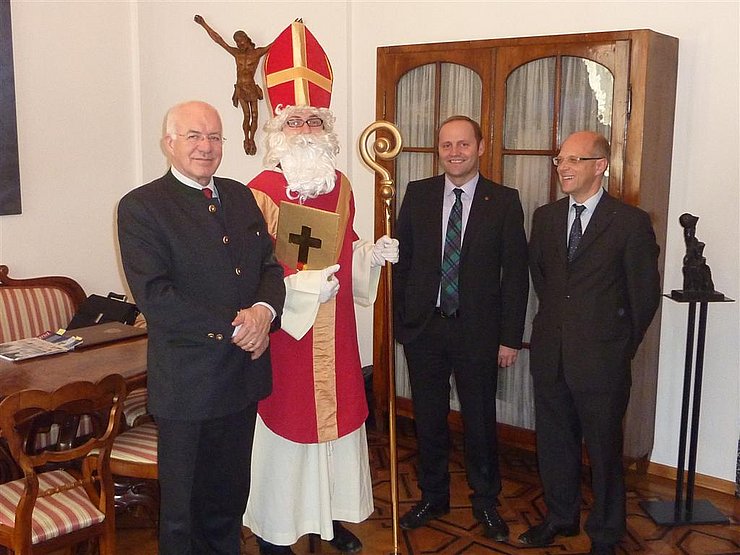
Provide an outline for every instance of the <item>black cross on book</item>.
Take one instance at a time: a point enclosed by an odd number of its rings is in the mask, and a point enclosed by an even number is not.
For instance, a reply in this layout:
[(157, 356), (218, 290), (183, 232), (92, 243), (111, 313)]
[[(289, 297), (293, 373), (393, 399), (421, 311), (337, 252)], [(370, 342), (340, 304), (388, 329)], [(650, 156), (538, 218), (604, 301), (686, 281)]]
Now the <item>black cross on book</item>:
[(289, 243), (298, 245), (298, 262), (301, 266), (305, 266), (308, 262), (309, 256), (309, 249), (314, 248), (319, 249), (322, 245), (322, 240), (311, 236), (311, 228), (305, 225), (301, 227), (301, 234), (289, 233)]

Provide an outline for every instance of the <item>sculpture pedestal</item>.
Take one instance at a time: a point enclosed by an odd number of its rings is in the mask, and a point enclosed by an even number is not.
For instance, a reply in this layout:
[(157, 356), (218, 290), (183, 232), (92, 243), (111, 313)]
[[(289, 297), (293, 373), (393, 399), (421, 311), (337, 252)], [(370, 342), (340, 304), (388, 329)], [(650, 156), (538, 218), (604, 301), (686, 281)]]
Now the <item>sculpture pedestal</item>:
[[(718, 292), (701, 293), (673, 290), (671, 295), (664, 295), (675, 302), (689, 303), (682, 405), (678, 454), (675, 501), (643, 501), (639, 504), (657, 524), (663, 526), (675, 526), (689, 524), (729, 524), (729, 518), (716, 509), (709, 501), (701, 500), (694, 502), (694, 493), (703, 368), (707, 314), (709, 302), (735, 302)], [(687, 439), (689, 440), (688, 472), (686, 482), (686, 494), (684, 503), (684, 474)], [(700, 305), (698, 328), (696, 321), (696, 303)], [(696, 357), (694, 361), (694, 338), (696, 337)], [(689, 431), (689, 412), (691, 408), (691, 426)], [(693, 376), (693, 403), (691, 393)]]
[(715, 291), (711, 292), (699, 292), (680, 290), (672, 290), (670, 296), (666, 295), (668, 297), (677, 302), (690, 302), (694, 301), (699, 302), (732, 302), (731, 299), (727, 299), (724, 294)]

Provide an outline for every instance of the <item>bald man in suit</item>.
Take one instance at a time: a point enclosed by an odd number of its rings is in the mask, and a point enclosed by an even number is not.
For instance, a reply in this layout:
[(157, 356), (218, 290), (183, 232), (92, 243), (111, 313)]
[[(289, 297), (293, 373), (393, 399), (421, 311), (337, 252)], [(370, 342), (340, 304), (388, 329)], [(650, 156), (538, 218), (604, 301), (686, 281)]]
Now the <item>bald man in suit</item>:
[(532, 281), (539, 300), (539, 309), (533, 323), (530, 347), (530, 367), (534, 385), (538, 462), (548, 512), (544, 521), (523, 533), (518, 540), (528, 546), (547, 546), (558, 536), (574, 536), (580, 532), (581, 444), (585, 440), (591, 466), (594, 502), (584, 528), (592, 540), (592, 555), (612, 555), (626, 528), (625, 491), (622, 463), (622, 422), (627, 406), (631, 384), (630, 363), (660, 303), (660, 286), (657, 262), (659, 248), (647, 213), (619, 201), (602, 189), (602, 179), (608, 166), (610, 149), (604, 136), (586, 131), (572, 134), (564, 142), (555, 160), (564, 198), (535, 210), (529, 248)]

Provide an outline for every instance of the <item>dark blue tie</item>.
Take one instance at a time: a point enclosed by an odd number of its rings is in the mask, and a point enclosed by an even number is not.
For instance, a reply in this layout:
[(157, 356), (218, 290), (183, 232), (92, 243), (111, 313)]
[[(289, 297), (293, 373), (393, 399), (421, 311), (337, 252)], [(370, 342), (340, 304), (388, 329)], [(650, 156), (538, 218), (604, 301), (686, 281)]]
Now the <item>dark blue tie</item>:
[(582, 237), (583, 232), (582, 228), (581, 215), (586, 207), (582, 205), (573, 204), (576, 214), (570, 232), (568, 244), (568, 262), (572, 261)]
[(456, 187), (454, 191), (456, 198), (449, 216), (445, 238), (444, 249), (441, 272), (440, 308), (444, 315), (453, 315), (459, 307), (459, 286), (458, 281), (461, 252), (462, 222), (462, 203), (461, 199), (462, 189)]

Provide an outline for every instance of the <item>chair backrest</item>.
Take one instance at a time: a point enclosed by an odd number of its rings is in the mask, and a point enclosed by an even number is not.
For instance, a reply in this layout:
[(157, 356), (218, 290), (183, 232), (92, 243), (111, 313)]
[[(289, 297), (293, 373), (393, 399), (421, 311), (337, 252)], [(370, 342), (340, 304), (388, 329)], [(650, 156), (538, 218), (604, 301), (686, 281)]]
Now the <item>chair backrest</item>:
[(0, 343), (37, 336), (46, 331), (55, 331), (61, 327), (65, 328), (86, 296), (82, 287), (71, 278), (60, 276), (53, 276), (19, 279), (9, 278), (7, 265), (0, 265)]
[[(118, 374), (108, 376), (96, 384), (89, 382), (72, 382), (52, 392), (25, 390), (14, 393), (0, 401), (0, 425), (11, 455), (23, 472), (23, 478), (0, 486), (0, 543), (19, 553), (29, 553), (48, 542), (57, 547), (66, 535), (72, 544), (94, 536), (101, 536), (101, 553), (115, 549), (113, 497), (113, 484), (110, 469), (110, 451), (119, 426), (126, 389), (125, 380)], [(33, 436), (40, 424), (46, 427), (50, 421), (59, 426), (55, 440), (39, 450)], [(88, 433), (81, 437), (78, 432), (81, 418), (89, 421)], [(77, 522), (69, 525), (65, 521), (70, 513), (76, 516), (83, 513)], [(98, 453), (94, 459), (86, 456), (94, 449)], [(59, 506), (64, 516), (53, 516)]]

